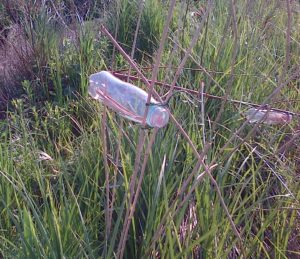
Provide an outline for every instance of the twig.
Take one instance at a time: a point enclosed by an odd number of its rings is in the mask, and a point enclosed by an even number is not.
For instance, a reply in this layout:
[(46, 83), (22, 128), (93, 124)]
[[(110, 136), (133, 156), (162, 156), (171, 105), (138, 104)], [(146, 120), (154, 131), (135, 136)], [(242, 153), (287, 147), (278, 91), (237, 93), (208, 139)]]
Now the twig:
[(286, 42), (286, 57), (284, 69), (283, 74), (282, 76), (284, 77), (288, 70), (290, 63), (290, 58), (291, 52), (290, 54), (291, 38), (291, 34), (292, 16), (290, 2), (290, 0), (286, 0), (287, 14), (288, 19), (287, 22)]
[[(140, 26), (142, 14), (144, 6), (144, 1), (142, 0), (140, 0), (139, 3), (138, 11), (139, 13), (138, 19), (135, 32), (134, 37), (133, 43), (132, 46), (131, 55), (131, 59), (134, 59), (134, 55), (136, 46), (137, 39)], [(128, 77), (131, 73), (131, 67), (130, 65), (128, 72)]]
[(200, 91), (200, 108), (202, 127), (202, 137), (203, 145), (204, 147), (206, 143), (205, 126), (205, 112), (204, 95), (204, 82), (201, 82)]
[[(170, 117), (173, 122), (180, 132), (184, 137), (187, 141), (191, 147), (195, 156), (197, 157), (198, 161), (202, 164), (205, 169), (206, 174), (209, 176), (214, 186), (217, 190), (217, 193), (219, 198), (221, 202), (221, 204), (229, 220), (232, 228), (240, 243), (242, 243), (242, 240), (240, 235), (234, 223), (226, 205), (221, 194), (221, 192), (217, 183), (211, 174), (210, 170), (209, 169), (205, 164), (202, 157), (198, 152), (192, 141), (186, 132), (179, 123), (174, 116), (170, 113)], [(124, 57), (136, 71), (141, 77), (143, 81), (147, 86), (149, 89), (151, 85), (147, 79), (138, 68), (137, 66), (131, 59), (114, 39), (106, 29), (104, 26), (101, 26), (101, 30), (108, 36), (108, 38), (112, 40), (113, 44), (116, 44), (116, 48), (119, 49), (119, 50)], [(162, 101), (159, 95), (154, 91), (153, 90), (154, 95), (158, 98), (158, 100)], [(120, 252), (119, 256), (123, 254), (124, 250), (124, 248), (120, 250), (118, 249), (119, 253)], [(151, 80), (152, 88), (155, 80)]]
[[(121, 1), (118, 1), (116, 2), (117, 6), (117, 18), (116, 22), (115, 31), (114, 37), (116, 40), (118, 33), (119, 30), (120, 16)], [(112, 57), (111, 68), (115, 67), (114, 66), (115, 60), (115, 48), (116, 48), (114, 44), (113, 46)]]
[[(139, 177), (138, 182), (135, 193), (133, 193), (133, 199), (129, 205), (129, 212), (128, 216), (126, 213), (125, 224), (124, 223), (125, 228), (124, 233), (128, 233), (130, 225), (130, 223), (133, 217), (135, 210), (137, 202), (141, 189), (142, 182), (144, 175), (147, 163), (151, 150), (153, 144), (158, 131), (158, 128), (155, 128), (151, 135), (150, 140), (146, 149), (146, 151), (144, 155), (144, 159), (141, 170), (141, 173)], [(123, 239), (123, 242), (127, 241)]]
[[(258, 104), (250, 102), (241, 101), (233, 99), (227, 98), (226, 100), (231, 103), (236, 103), (236, 104), (260, 108), (262, 107), (262, 104)], [(199, 92), (195, 90), (185, 88), (181, 86), (176, 85), (175, 84), (174, 89), (178, 90), (197, 96), (199, 96)], [(288, 114), (295, 116), (300, 118), (300, 114), (290, 111), (287, 110), (270, 107), (270, 111), (271, 110)], [(210, 94), (203, 92), (203, 96), (209, 98), (221, 100), (225, 101), (225, 97), (221, 96), (218, 96)], [(155, 81), (156, 85), (168, 88), (171, 88), (171, 85), (160, 81)], [(127, 75), (120, 73), (116, 72), (112, 72), (115, 76), (121, 79), (126, 79)], [(128, 77), (132, 80), (140, 80), (140, 78), (136, 76), (131, 76)], [(300, 99), (298, 100), (291, 100), (295, 102), (299, 101), (300, 103)], [(149, 83), (150, 82), (152, 81), (147, 79)]]
[(174, 89), (174, 87), (183, 68), (187, 60), (190, 55), (192, 50), (195, 46), (197, 42), (201, 32), (204, 24), (205, 24), (206, 19), (211, 8), (212, 2), (211, 4), (211, 0), (208, 4), (208, 7), (204, 16), (201, 22), (196, 30), (194, 34), (191, 42), (188, 49), (186, 51), (184, 56), (175, 73), (171, 86), (170, 90), (166, 98), (166, 100), (168, 100), (172, 94)]
[(205, 172), (209, 177), (216, 190), (222, 206), (224, 210), (231, 225), (232, 229), (239, 241), (241, 246), (241, 250), (244, 252), (243, 246), (242, 239), (239, 232), (236, 227), (234, 222), (225, 203), (223, 198), (219, 187), (218, 184), (214, 178), (211, 173), (211, 168), (213, 168), (215, 164), (211, 163), (209, 167), (204, 163), (203, 158), (198, 152), (195, 146), (192, 141), (188, 135), (172, 114), (170, 114), (170, 117), (176, 126), (187, 141), (192, 149), (194, 154), (197, 158), (200, 163), (201, 163), (205, 170)]
[[(130, 187), (129, 208), (126, 213), (125, 219), (118, 248), (118, 257), (123, 258), (124, 251), (128, 233), (130, 222), (130, 215), (129, 215), (131, 204), (132, 198), (133, 200), (134, 184), (138, 173), (141, 155), (142, 150), (144, 143), (144, 131), (140, 129), (139, 139), (137, 147), (137, 153), (135, 162), (134, 171), (131, 178)], [(158, 74), (160, 61), (163, 51), (165, 42), (167, 38), (169, 26), (173, 13), (174, 7), (175, 9), (176, 0), (172, 0), (169, 8), (167, 20), (165, 24), (162, 36), (156, 58), (156, 64), (153, 69), (152, 78), (153, 83), (150, 84), (148, 88), (148, 95), (146, 103), (150, 103), (151, 98), (154, 86), (154, 82), (156, 79)], [(142, 122), (141, 125), (145, 127), (147, 114), (148, 114), (149, 106), (146, 106)], [(130, 57), (131, 63), (134, 63)], [(129, 56), (123, 51), (126, 55), (127, 58)], [(104, 25), (102, 28), (105, 31)], [(138, 68), (135, 64), (134, 67)], [(107, 33), (110, 34), (106, 31)]]
[[(278, 85), (281, 85), (282, 83), (286, 78), (286, 77), (290, 63), (290, 54), (291, 36), (291, 13), (290, 0), (286, 0), (287, 16), (286, 34), (286, 41), (285, 52), (286, 50), (285, 57), (285, 62), (283, 65), (281, 74), (278, 81)], [(274, 101), (276, 100), (277, 94), (276, 95), (271, 97), (271, 100)]]
[[(177, 203), (177, 201), (184, 193), (188, 187), (194, 177), (199, 170), (201, 164), (198, 160), (197, 163), (191, 173), (188, 177), (183, 183), (175, 198), (172, 203), (167, 210), (161, 220), (156, 232), (153, 234), (152, 243), (149, 247), (149, 249), (154, 247), (154, 244), (157, 239), (161, 236), (166, 224), (166, 221), (169, 217)], [(196, 179), (197, 183), (198, 184), (202, 179), (204, 175), (205, 177), (205, 172), (199, 174)], [(206, 145), (202, 153), (203, 158), (204, 160), (204, 156), (209, 149), (211, 145)], [(175, 209), (176, 212), (179, 209)]]
[[(111, 227), (111, 219), (109, 209), (110, 211), (109, 183), (109, 170), (107, 158), (107, 144), (106, 133), (107, 119), (106, 112), (107, 114), (106, 107), (105, 105), (104, 108), (102, 119), (102, 127), (101, 132), (103, 144), (103, 152), (104, 162), (105, 178), (106, 196), (106, 200), (105, 217), (106, 225), (105, 232), (106, 240), (110, 240), (108, 239)], [(106, 245), (105, 248), (106, 250)]]
[[(116, 186), (117, 182), (118, 164), (119, 158), (121, 154), (121, 145), (123, 133), (122, 130), (123, 119), (121, 118), (120, 124), (119, 127), (119, 132), (117, 142), (116, 153), (116, 157), (114, 165), (114, 177), (113, 186)], [(113, 208), (116, 197), (116, 188), (113, 188), (112, 190), (110, 208), (110, 213), (109, 217), (110, 223), (112, 220)]]
[[(184, 7), (183, 9), (185, 3), (186, 2), (182, 1), (180, 10), (181, 9), (180, 13), (178, 17), (178, 28), (174, 36), (175, 40), (172, 42), (174, 42), (172, 50), (170, 54), (170, 58), (169, 62), (167, 66), (164, 66), (166, 70), (165, 69), (165, 74), (164, 83), (166, 83), (169, 78), (169, 76), (168, 76), (172, 68), (173, 60), (175, 58), (178, 47), (177, 41), (179, 41), (180, 33), (181, 32), (183, 27), (182, 24), (183, 19), (182, 18)], [(159, 66), (159, 68), (162, 68), (162, 66)], [(152, 69), (152, 67), (149, 68)]]
[(231, 68), (230, 77), (228, 81), (225, 86), (225, 98), (224, 102), (222, 102), (218, 112), (216, 118), (213, 122), (212, 130), (213, 132), (215, 131), (222, 114), (224, 112), (225, 104), (227, 103), (229, 94), (232, 89), (234, 80), (234, 77), (235, 65), (238, 53), (238, 35), (237, 22), (235, 5), (234, 0), (231, 0), (230, 5), (232, 20), (233, 40), (233, 51), (231, 59)]

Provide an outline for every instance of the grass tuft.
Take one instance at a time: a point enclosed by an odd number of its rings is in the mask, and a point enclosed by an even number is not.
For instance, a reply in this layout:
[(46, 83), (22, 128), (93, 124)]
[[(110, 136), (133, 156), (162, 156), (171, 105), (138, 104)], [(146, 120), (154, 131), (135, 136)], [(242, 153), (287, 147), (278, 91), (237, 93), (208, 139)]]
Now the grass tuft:
[[(245, 113), (249, 107), (238, 101), (260, 104), (297, 113), (299, 109), (299, 49), (300, 35), (297, 29), (300, 17), (300, 7), (297, 1), (184, 1), (180, 2), (150, 0), (142, 2), (133, 0), (107, 1), (35, 1), (5, 0), (0, 3), (0, 139), (0, 257), (7, 258), (123, 258), (226, 258), (295, 258), (300, 255), (299, 232), (299, 136), (298, 115), (294, 116), (291, 124), (281, 125), (251, 124), (245, 121)], [(163, 83), (154, 85), (154, 93), (163, 98), (170, 97), (169, 107), (173, 118), (164, 129), (144, 129), (90, 99), (87, 94), (89, 74), (101, 70), (119, 70), (128, 81), (148, 91), (140, 73)], [(101, 25), (105, 26), (128, 55), (118, 51), (115, 41), (107, 37)], [(175, 85), (195, 92), (191, 94), (173, 89)], [(169, 25), (164, 28), (169, 9), (172, 16)], [(129, 72), (138, 78), (126, 78)], [(220, 97), (209, 99), (208, 94)]]

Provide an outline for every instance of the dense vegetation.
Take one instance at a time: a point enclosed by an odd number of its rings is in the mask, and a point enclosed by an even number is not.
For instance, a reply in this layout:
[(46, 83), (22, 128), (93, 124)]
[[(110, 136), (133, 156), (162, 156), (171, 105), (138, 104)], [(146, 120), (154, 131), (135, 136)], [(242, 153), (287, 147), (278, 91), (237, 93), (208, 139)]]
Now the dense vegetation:
[[(169, 1), (149, 0), (86, 1), (69, 0), (1, 0), (0, 5), (0, 108), (1, 112), (0, 175), (0, 258), (208, 258), (296, 258), (300, 256), (300, 233), (299, 142), (299, 117), (295, 116), (290, 124), (281, 125), (251, 124), (245, 119), (244, 112), (250, 108), (239, 101), (263, 104), (297, 113), (300, 108), (299, 101), (300, 7), (298, 1), (258, 0)], [(161, 98), (168, 94), (168, 84), (174, 84), (200, 93), (193, 96), (179, 91), (173, 93), (168, 107), (175, 118), (163, 129), (146, 129), (121, 117), (88, 97), (87, 91), (89, 74), (102, 70), (120, 71), (120, 73), (140, 76), (101, 29), (101, 24), (107, 29), (147, 78), (163, 82), (154, 86)], [(146, 90), (146, 85), (140, 80), (130, 81)], [(208, 98), (202, 91), (221, 98)]]

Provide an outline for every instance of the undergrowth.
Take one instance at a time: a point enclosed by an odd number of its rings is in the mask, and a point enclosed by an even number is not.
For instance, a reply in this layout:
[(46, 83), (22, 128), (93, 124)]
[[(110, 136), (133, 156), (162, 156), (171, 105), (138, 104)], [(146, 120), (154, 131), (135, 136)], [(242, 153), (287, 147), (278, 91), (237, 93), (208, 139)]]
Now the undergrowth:
[[(238, 101), (262, 104), (297, 113), (299, 109), (299, 49), (300, 35), (298, 31), (300, 8), (296, 1), (177, 1), (167, 31), (166, 42), (161, 43), (171, 1), (134, 1), (130, 0), (110, 1), (25, 1), (14, 0), (0, 2), (0, 92), (1, 96), (0, 191), (0, 257), (9, 258), (195, 258), (299, 258), (299, 197), (299, 127), (297, 114), (291, 124), (279, 125), (251, 124), (245, 121), (244, 113), (249, 107)], [(172, 120), (164, 129), (143, 129), (139, 125), (124, 119), (87, 96), (88, 78), (91, 73), (102, 70), (116, 70), (133, 75), (137, 73), (100, 28), (100, 24), (106, 26), (117, 41), (132, 58), (146, 77), (151, 78), (157, 61), (159, 66), (157, 78), (163, 85), (155, 85), (156, 91), (162, 96), (168, 95), (167, 83), (199, 92), (194, 96), (181, 92), (171, 95), (169, 109), (183, 129)], [(221, 98), (205, 98), (201, 103), (201, 91)], [(146, 90), (146, 85), (140, 80), (130, 81)], [(164, 52), (158, 54), (162, 43)], [(195, 155), (195, 149), (202, 159)]]

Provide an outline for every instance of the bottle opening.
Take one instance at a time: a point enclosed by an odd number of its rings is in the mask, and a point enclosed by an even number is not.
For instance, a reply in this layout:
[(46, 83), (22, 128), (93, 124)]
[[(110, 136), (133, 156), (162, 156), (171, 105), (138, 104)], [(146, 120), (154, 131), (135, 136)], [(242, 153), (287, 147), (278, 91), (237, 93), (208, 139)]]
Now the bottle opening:
[(150, 106), (147, 118), (147, 123), (152, 127), (162, 128), (163, 127), (168, 123), (169, 119), (169, 114), (167, 110), (167, 109), (161, 107), (155, 106), (151, 107)]

